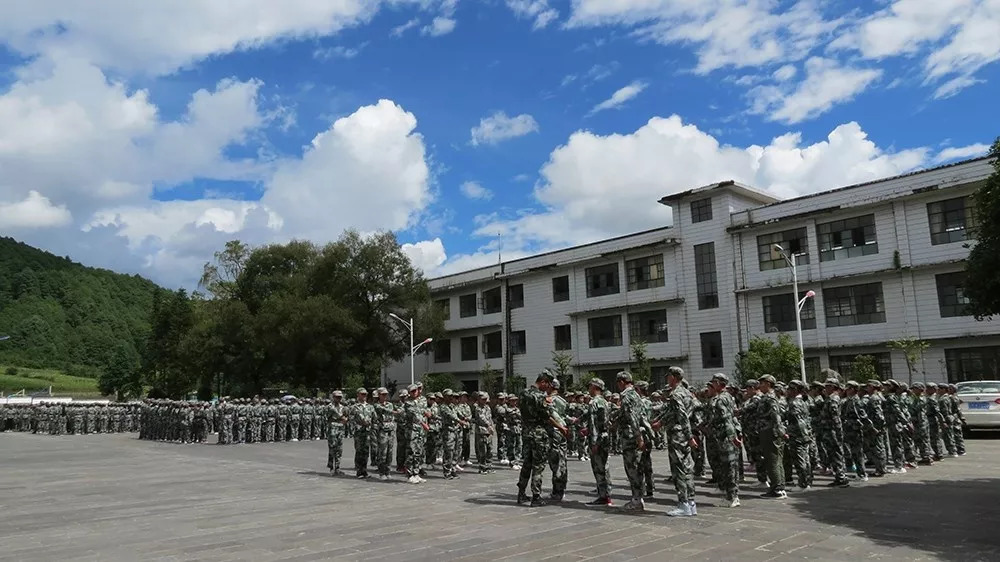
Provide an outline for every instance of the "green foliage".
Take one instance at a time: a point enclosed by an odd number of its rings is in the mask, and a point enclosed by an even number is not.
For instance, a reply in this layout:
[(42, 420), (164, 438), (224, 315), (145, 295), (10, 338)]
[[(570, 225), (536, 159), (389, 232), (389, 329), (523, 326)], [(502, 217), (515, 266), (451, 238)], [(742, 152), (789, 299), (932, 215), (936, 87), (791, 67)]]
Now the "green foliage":
[(747, 351), (740, 354), (736, 362), (736, 377), (741, 384), (747, 380), (761, 376), (765, 374), (770, 374), (779, 380), (787, 382), (800, 376), (800, 350), (789, 335), (782, 333), (778, 337), (776, 342), (767, 337), (753, 336), (750, 340)]
[(649, 382), (651, 378), (651, 364), (647, 352), (647, 347), (644, 341), (639, 340), (632, 343), (631, 347), (632, 361), (631, 372), (634, 381), (645, 381)]
[(572, 371), (572, 356), (566, 352), (552, 351), (553, 366), (552, 371), (559, 381), (563, 392), (567, 391), (574, 383)]
[(492, 368), (490, 364), (486, 363), (479, 373), (480, 381), (480, 389), (490, 393), (492, 397), (499, 392), (501, 387), (502, 371)]
[(970, 310), (979, 320), (1000, 314), (1000, 278), (997, 274), (1000, 269), (1000, 136), (994, 142), (989, 153), (994, 171), (974, 195), (976, 227), (974, 233), (976, 241), (973, 245), (966, 263), (967, 278), (964, 288), (965, 295), (970, 299)]
[(520, 395), (528, 386), (526, 377), (525, 377), (516, 374), (507, 378), (506, 385), (504, 390), (505, 392)]
[(9, 376), (17, 376), (19, 371), (17, 367), (10, 366), (5, 369), (5, 374)]
[(452, 373), (428, 373), (423, 376), (424, 393), (436, 392), (440, 392), (447, 388), (454, 390), (458, 389), (460, 385), (455, 377)]
[(344, 379), (343, 386), (345, 397), (353, 397), (356, 390), (364, 386), (364, 375), (355, 372), (347, 375)]
[(893, 254), (893, 268), (898, 271), (902, 269), (902, 265), (900, 252), (896, 249)]
[(140, 397), (143, 391), (143, 382), (141, 374), (139, 356), (132, 348), (124, 344), (119, 344), (115, 349), (108, 365), (98, 380), (98, 388), (103, 395), (115, 395), (119, 401)]
[(909, 380), (907, 384), (912, 384), (917, 365), (920, 361), (925, 350), (930, 347), (930, 343), (925, 341), (916, 339), (908, 335), (900, 339), (888, 342), (888, 347), (894, 349), (902, 351), (906, 360)]
[(150, 313), (153, 294), (157, 289), (156, 285), (143, 278), (87, 267), (39, 250), (9, 238), (0, 237), (0, 325), (0, 334), (12, 336), (10, 340), (0, 343), (0, 361), (21, 367), (69, 369), (95, 378), (109, 365), (117, 345), (127, 345), (136, 355), (143, 349), (150, 326)]
[(862, 354), (856, 356), (851, 363), (851, 368), (847, 379), (861, 382), (865, 382), (872, 379), (879, 379), (876, 367), (876, 361), (874, 357), (870, 355)]

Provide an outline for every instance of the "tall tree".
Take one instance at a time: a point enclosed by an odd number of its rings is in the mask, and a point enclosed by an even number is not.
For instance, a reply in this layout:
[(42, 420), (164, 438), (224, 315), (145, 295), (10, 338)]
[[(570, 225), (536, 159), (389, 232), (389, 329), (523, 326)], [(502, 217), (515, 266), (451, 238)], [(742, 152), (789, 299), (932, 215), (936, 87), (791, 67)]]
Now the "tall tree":
[(787, 382), (800, 376), (800, 350), (789, 335), (783, 333), (778, 335), (777, 342), (767, 337), (753, 336), (750, 341), (746, 352), (741, 353), (736, 362), (737, 379), (741, 382), (767, 374), (771, 374), (777, 379)]
[(974, 195), (976, 226), (974, 230), (976, 241), (972, 247), (966, 264), (967, 278), (964, 291), (970, 302), (970, 309), (978, 320), (1000, 314), (1000, 278), (997, 274), (1000, 269), (1000, 136), (993, 143), (989, 153), (994, 171)]

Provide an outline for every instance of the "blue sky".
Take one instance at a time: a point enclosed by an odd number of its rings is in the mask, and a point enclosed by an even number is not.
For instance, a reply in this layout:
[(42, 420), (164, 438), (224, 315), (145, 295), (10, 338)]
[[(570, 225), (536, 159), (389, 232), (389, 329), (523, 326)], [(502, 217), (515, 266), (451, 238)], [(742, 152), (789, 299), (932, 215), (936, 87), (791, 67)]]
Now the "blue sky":
[(789, 197), (981, 155), (1000, 130), (984, 116), (1000, 78), (1000, 0), (905, 0), (859, 4), (766, 0), (703, 2), (692, 0), (457, 0), (245, 1), (238, 12), (223, 10), (223, 3), (107, 0), (102, 14), (70, 1), (0, 2), (0, 108), (0, 232), (89, 264), (142, 274), (168, 286), (193, 286), (202, 265), (228, 238), (263, 244), (304, 237), (320, 243), (336, 239), (345, 228), (395, 231), (412, 259), (431, 276), (494, 262), (498, 232), (503, 234), (504, 255), (515, 257), (670, 223), (669, 212), (653, 202), (664, 194), (731, 178)]

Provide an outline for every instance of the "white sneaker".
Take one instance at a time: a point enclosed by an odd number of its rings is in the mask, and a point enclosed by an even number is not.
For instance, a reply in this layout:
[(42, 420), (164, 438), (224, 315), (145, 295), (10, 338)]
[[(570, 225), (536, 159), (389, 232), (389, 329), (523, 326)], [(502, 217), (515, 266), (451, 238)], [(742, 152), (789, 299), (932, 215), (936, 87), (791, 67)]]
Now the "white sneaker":
[(861, 480), (859, 481), (865, 482), (869, 481), (869, 478), (867, 474), (866, 474), (858, 478)]
[(291, 439), (292, 442), (296, 442), (299, 440), (296, 438)]
[(514, 470), (519, 470), (521, 469), (521, 465), (517, 464), (511, 464), (511, 468)]
[(511, 463), (508, 460), (504, 459), (502, 460), (500, 460), (498, 464), (505, 466), (507, 466)]
[(782, 490), (778, 492), (777, 493), (779, 497), (776, 499), (787, 499), (788, 496), (786, 491)]
[(423, 483), (427, 481), (423, 478), (419, 476), (416, 476), (418, 483)]
[(420, 481), (418, 477), (416, 476), (410, 476), (407, 480), (408, 483), (414, 484), (418, 484)]
[(731, 508), (740, 507), (741, 503), (740, 504), (740, 499), (737, 497), (730, 501), (729, 506)]
[(696, 502), (692, 500), (692, 501), (689, 502), (690, 509), (693, 516), (697, 516), (697, 509)]
[(457, 465), (454, 467), (457, 472), (464, 472), (464, 467), (463, 469), (461, 465)]
[(672, 517), (689, 517), (693, 515), (690, 503), (679, 503), (677, 507), (670, 511), (666, 512), (666, 515)]

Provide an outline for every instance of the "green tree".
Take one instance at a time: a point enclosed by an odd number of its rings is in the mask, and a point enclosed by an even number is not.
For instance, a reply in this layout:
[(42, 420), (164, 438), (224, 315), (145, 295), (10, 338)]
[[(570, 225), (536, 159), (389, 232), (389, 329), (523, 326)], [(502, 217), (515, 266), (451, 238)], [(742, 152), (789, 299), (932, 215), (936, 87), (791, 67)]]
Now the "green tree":
[(526, 377), (516, 374), (507, 378), (505, 392), (519, 395), (528, 387)]
[(567, 392), (574, 383), (572, 371), (572, 356), (567, 353), (559, 351), (552, 351), (553, 367), (553, 373), (559, 381), (563, 392)]
[(635, 381), (645, 381), (649, 382), (651, 378), (651, 363), (647, 351), (647, 346), (645, 342), (641, 340), (637, 340), (630, 345), (632, 357), (631, 366), (631, 373)]
[(789, 335), (783, 333), (778, 336), (777, 341), (761, 336), (753, 336), (750, 341), (747, 350), (739, 355), (736, 362), (736, 377), (741, 384), (750, 379), (769, 374), (780, 380), (787, 382), (800, 376), (800, 350)]
[(428, 373), (423, 376), (424, 393), (436, 392), (440, 392), (447, 388), (455, 390), (459, 385), (455, 376), (451, 373)]
[(122, 401), (142, 396), (143, 388), (139, 356), (128, 342), (120, 342), (114, 349), (110, 360), (98, 380), (98, 388), (103, 395), (116, 395), (118, 401)]
[(879, 378), (876, 367), (876, 360), (872, 355), (862, 354), (856, 356), (851, 363), (851, 367), (848, 379), (860, 382), (866, 382), (866, 381)]
[(975, 209), (974, 213), (976, 226), (973, 230), (975, 241), (966, 262), (967, 279), (964, 287), (964, 294), (970, 299), (969, 307), (974, 316), (979, 320), (1000, 314), (1000, 278), (997, 274), (1000, 269), (1000, 136), (992, 144), (989, 154), (994, 171), (976, 192), (973, 198)]
[(490, 364), (486, 363), (479, 373), (480, 390), (488, 392), (493, 396), (498, 392), (501, 384), (502, 371), (492, 368)]
[(894, 349), (902, 351), (907, 365), (908, 377), (908, 384), (912, 384), (917, 367), (923, 356), (923, 352), (930, 347), (930, 343), (908, 335), (900, 339), (888, 342), (888, 347)]

